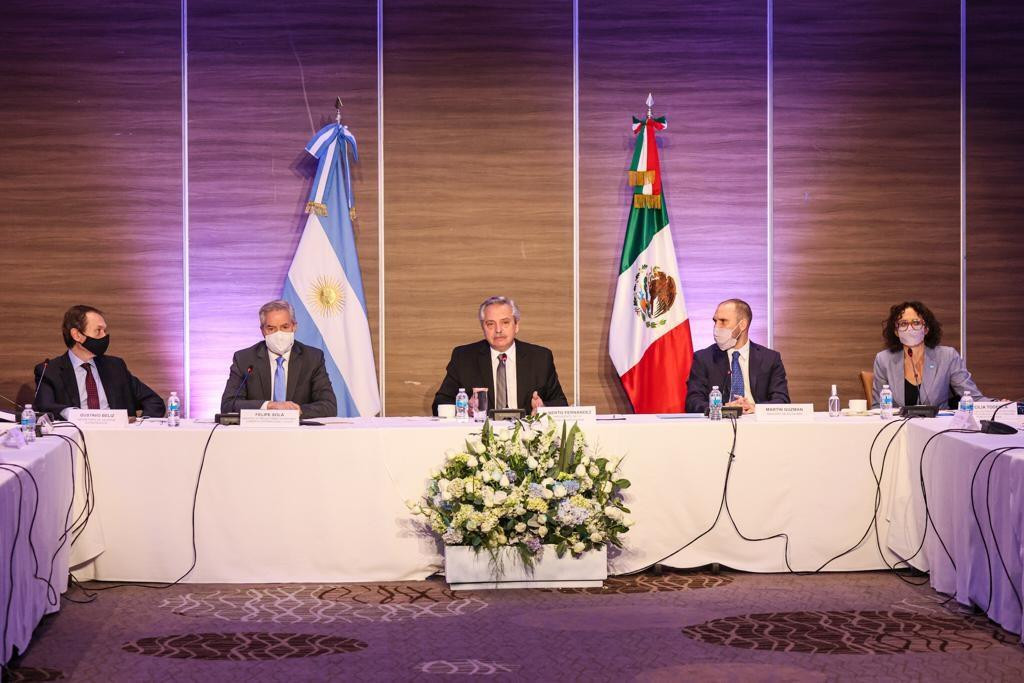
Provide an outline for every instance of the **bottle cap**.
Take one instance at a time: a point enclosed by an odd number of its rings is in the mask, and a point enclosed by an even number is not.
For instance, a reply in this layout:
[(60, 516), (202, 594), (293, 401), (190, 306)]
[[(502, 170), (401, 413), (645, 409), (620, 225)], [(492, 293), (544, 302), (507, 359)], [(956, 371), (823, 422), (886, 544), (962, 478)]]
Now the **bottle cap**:
[(832, 395), (837, 395), (837, 385), (833, 384), (831, 386), (831, 391)]
[(890, 388), (888, 384), (884, 384), (883, 387), (883, 389), (888, 389)]
[(720, 388), (716, 385), (714, 385), (712, 389), (713, 390), (717, 390)]
[(32, 405), (30, 404), (26, 404), (23, 406), (23, 410), (28, 410), (32, 408)]

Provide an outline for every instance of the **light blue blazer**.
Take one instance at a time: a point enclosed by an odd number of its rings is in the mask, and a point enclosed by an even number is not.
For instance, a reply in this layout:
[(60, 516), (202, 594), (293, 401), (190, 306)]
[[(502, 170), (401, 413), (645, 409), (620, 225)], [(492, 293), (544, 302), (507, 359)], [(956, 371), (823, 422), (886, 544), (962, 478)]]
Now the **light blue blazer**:
[[(959, 397), (969, 390), (975, 400), (991, 400), (982, 395), (956, 349), (948, 346), (937, 346), (933, 348), (924, 347), (925, 360), (919, 402), (944, 408), (950, 396), (950, 387)], [(904, 385), (905, 373), (903, 348), (895, 352), (887, 349), (879, 352), (874, 359), (874, 379), (872, 397), (873, 407), (878, 407), (879, 396), (884, 384), (888, 384), (893, 394), (893, 406), (900, 407), (905, 405)]]

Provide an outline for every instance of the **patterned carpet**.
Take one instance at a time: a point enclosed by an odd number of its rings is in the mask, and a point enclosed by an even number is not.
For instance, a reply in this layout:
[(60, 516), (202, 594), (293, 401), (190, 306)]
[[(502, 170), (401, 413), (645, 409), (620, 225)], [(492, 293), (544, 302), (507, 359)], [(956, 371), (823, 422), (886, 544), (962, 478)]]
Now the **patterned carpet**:
[(7, 674), (10, 681), (170, 681), (461, 680), (469, 676), (536, 681), (633, 681), (1024, 680), (1024, 650), (1017, 637), (924, 587), (914, 587), (885, 572), (808, 576), (670, 571), (608, 580), (603, 588), (453, 592), (441, 581), (346, 585), (188, 585), (159, 590), (132, 587), (100, 592), (91, 604), (64, 603), (62, 611), (43, 622), (30, 649)]

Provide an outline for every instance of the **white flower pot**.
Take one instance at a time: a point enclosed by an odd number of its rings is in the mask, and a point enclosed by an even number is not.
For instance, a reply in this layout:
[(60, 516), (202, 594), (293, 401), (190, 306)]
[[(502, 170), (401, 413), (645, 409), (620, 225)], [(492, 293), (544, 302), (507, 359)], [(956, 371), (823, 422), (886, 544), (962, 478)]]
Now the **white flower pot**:
[(445, 546), (445, 577), (452, 590), (523, 588), (599, 587), (607, 577), (607, 549), (587, 551), (578, 558), (567, 552), (562, 558), (558, 557), (554, 545), (546, 545), (532, 568), (524, 567), (518, 552), (515, 548), (505, 547), (499, 549), (497, 563), (487, 549), (476, 552), (469, 546)]

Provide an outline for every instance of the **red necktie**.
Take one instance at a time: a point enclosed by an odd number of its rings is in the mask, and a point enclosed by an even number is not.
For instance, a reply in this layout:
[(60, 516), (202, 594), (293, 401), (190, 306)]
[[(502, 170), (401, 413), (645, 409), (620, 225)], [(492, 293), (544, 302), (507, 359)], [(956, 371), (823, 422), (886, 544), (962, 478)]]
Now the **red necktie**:
[(100, 409), (97, 385), (91, 371), (91, 365), (88, 363), (83, 363), (82, 366), (86, 372), (87, 409)]

